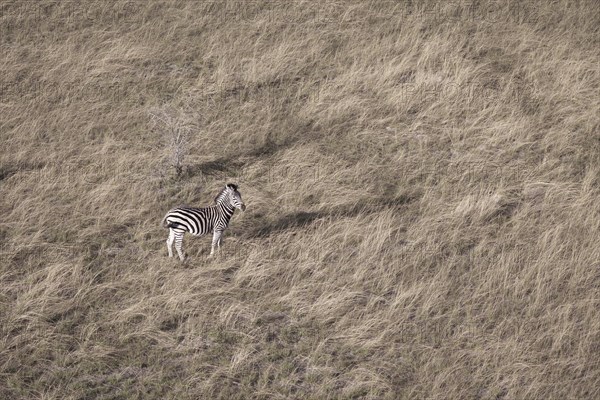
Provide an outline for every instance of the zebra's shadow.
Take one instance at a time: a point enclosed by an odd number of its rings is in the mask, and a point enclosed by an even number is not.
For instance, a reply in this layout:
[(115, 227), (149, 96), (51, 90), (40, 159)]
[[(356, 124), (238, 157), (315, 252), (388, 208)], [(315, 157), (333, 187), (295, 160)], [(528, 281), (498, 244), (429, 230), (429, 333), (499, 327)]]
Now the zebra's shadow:
[(272, 222), (264, 222), (255, 226), (246, 236), (250, 238), (264, 238), (276, 233), (303, 226), (308, 225), (316, 220), (327, 216), (327, 213), (319, 212), (305, 212), (301, 211), (288, 214)]
[(366, 199), (347, 206), (340, 206), (332, 208), (328, 210), (309, 212), (302, 211), (290, 213), (282, 216), (274, 221), (257, 221), (256, 225), (245, 235), (248, 238), (264, 238), (280, 232), (309, 225), (319, 219), (324, 218), (334, 218), (354, 217), (360, 215), (366, 215), (379, 212), (385, 209), (392, 209), (399, 212), (408, 204), (420, 198), (418, 194), (403, 194), (405, 195), (395, 196), (386, 195), (373, 199)]

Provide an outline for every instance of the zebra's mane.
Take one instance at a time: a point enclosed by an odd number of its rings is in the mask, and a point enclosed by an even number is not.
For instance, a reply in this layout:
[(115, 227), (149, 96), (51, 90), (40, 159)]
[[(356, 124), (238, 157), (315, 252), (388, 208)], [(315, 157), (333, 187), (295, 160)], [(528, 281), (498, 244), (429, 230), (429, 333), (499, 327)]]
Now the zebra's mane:
[(232, 189), (236, 191), (238, 190), (238, 189), (237, 185), (230, 183), (228, 183), (225, 188), (221, 190), (214, 200), (214, 203), (217, 204), (219, 199), (228, 189)]

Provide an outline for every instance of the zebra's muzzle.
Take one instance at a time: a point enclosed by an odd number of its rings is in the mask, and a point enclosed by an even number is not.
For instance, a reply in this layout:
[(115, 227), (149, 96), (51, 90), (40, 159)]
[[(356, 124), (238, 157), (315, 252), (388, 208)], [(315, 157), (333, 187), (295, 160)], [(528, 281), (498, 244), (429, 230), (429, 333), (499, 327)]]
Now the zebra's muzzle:
[(245, 204), (242, 204), (241, 206), (241, 210), (244, 211), (245, 211), (246, 207)]

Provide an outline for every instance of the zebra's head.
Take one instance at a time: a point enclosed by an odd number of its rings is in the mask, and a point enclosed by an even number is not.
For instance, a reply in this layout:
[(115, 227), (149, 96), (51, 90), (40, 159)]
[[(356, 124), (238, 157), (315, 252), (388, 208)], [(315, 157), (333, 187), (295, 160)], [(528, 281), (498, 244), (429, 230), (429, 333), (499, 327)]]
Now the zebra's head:
[(225, 192), (227, 193), (230, 203), (236, 208), (241, 209), (239, 210), (245, 211), (246, 207), (238, 190), (238, 186), (234, 184), (230, 183), (228, 183), (225, 188)]

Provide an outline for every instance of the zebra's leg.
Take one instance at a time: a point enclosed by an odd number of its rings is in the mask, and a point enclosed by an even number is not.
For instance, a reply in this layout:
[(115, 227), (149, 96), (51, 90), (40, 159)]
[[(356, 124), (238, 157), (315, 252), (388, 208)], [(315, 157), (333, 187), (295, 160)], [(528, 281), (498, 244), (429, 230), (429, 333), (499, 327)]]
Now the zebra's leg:
[(173, 229), (169, 229), (169, 236), (166, 242), (167, 244), (169, 257), (173, 257), (172, 247), (175, 237), (175, 233)]
[(213, 237), (211, 251), (210, 255), (211, 257), (214, 253), (216, 247), (220, 247), (220, 243), (222, 234), (223, 231), (219, 230), (215, 230), (213, 234)]
[(176, 231), (174, 237), (176, 250), (181, 261), (184, 261), (185, 258), (185, 254), (183, 253), (182, 244), (184, 234), (185, 233), (180, 231)]

